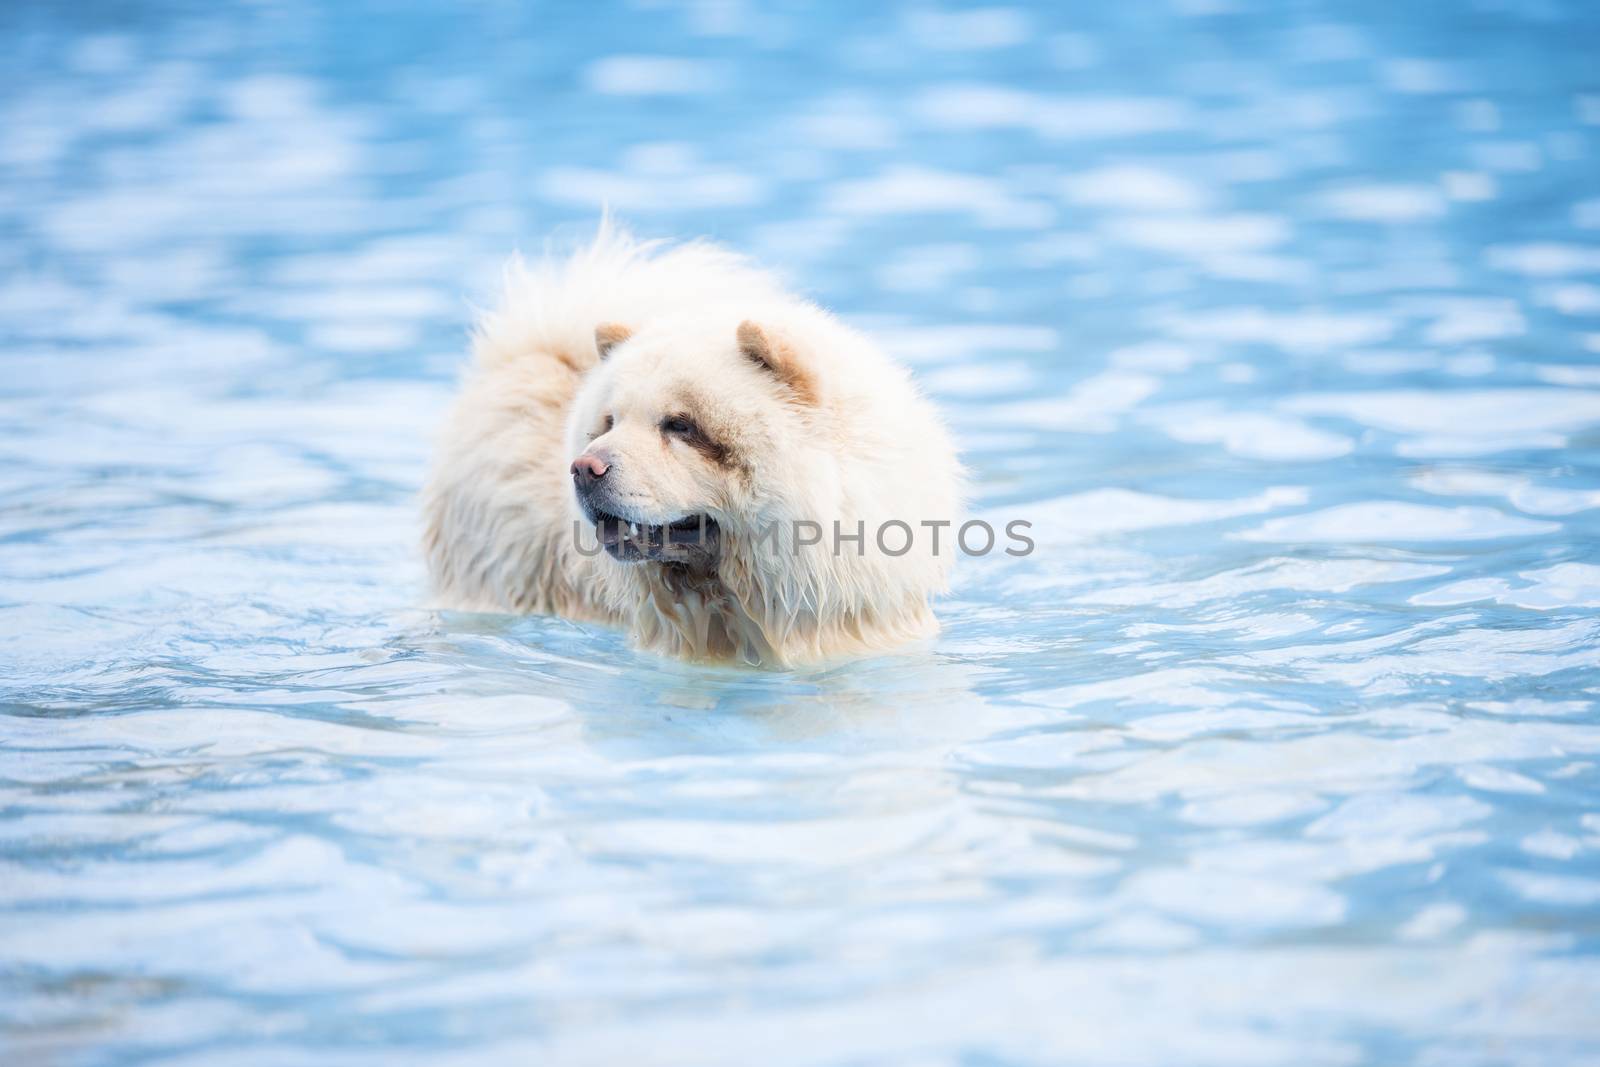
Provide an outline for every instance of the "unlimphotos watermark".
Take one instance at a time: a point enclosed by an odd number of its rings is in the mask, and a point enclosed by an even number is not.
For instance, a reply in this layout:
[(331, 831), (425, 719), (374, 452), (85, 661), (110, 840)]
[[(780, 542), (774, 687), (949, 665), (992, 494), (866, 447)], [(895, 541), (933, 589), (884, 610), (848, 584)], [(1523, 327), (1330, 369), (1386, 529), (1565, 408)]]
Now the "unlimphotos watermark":
[[(795, 553), (820, 548), (838, 556), (851, 553), (864, 557), (870, 546), (889, 558), (908, 555), (925, 537), (929, 553), (936, 557), (955, 550), (964, 555), (982, 557), (999, 549), (1009, 556), (1026, 557), (1035, 550), (1035, 540), (1027, 534), (1033, 523), (1017, 518), (1004, 523), (1004, 548), (994, 525), (979, 518), (957, 524), (952, 520), (921, 520), (914, 524), (897, 518), (884, 521), (869, 531), (866, 520), (856, 520), (853, 530), (837, 519), (831, 522), (831, 532), (819, 521), (798, 519), (770, 522), (751, 541), (758, 550)], [(665, 540), (675, 547), (707, 547), (717, 544), (721, 533), (715, 522), (702, 517), (697, 524), (686, 527), (680, 521), (669, 528), (614, 521), (612, 544), (658, 545)], [(607, 546), (593, 524), (574, 519), (573, 534), (578, 551), (585, 556), (599, 555)]]

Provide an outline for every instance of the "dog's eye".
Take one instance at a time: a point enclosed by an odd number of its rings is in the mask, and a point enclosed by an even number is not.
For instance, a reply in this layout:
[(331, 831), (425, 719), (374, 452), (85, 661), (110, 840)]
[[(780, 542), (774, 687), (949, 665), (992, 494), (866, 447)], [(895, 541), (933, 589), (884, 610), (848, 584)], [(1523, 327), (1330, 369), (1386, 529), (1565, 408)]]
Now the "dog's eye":
[(684, 415), (666, 417), (661, 424), (661, 429), (663, 433), (674, 436), (685, 437), (694, 435), (697, 431), (695, 424)]

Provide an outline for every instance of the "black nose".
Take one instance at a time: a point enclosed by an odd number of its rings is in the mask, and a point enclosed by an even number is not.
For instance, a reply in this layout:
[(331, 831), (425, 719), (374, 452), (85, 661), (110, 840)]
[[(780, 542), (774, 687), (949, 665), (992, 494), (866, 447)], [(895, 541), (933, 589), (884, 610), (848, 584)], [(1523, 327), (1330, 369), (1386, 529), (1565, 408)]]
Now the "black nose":
[(571, 470), (576, 486), (581, 490), (589, 490), (602, 479), (611, 467), (601, 456), (591, 453), (585, 453), (572, 463)]

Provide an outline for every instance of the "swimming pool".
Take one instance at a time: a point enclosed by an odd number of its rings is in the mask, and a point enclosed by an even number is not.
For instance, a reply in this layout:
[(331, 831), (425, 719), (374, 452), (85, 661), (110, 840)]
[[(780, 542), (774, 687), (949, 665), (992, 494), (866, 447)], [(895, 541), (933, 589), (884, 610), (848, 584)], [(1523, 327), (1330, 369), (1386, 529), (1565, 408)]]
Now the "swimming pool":
[[(0, 448), (0, 1044), (11, 1062), (126, 1063), (1579, 1064), (1600, 1056), (1600, 167), (1600, 13), (1582, 4), (1280, 4), (1184, 0), (1169, 5), (771, 10), (719, 3), (601, 7), (310, 5), (5, 8), (0, 76)], [(790, 675), (698, 668), (631, 653), (616, 633), (557, 620), (431, 614), (425, 606), (414, 497), (471, 321), (509, 250), (586, 235), (604, 202), (646, 235), (712, 236), (751, 252), (894, 348), (946, 410), (975, 477), (974, 515), (1032, 520), (1036, 552), (962, 560), (932, 649)]]

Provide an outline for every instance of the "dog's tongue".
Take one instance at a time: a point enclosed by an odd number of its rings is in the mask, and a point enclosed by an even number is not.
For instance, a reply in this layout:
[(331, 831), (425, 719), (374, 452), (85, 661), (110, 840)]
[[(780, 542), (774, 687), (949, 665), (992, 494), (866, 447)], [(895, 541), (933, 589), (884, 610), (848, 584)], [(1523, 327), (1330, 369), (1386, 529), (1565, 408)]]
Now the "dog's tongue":
[(681, 520), (665, 527), (666, 541), (670, 544), (680, 545), (693, 544), (702, 544), (708, 531), (701, 518), (697, 516)]
[(617, 550), (622, 544), (630, 544), (645, 558), (658, 559), (662, 553), (670, 554), (684, 549), (705, 551), (716, 544), (716, 525), (700, 516), (693, 516), (668, 525), (639, 525), (636, 530), (626, 521), (607, 517), (595, 522), (596, 535), (601, 545), (609, 550)]

